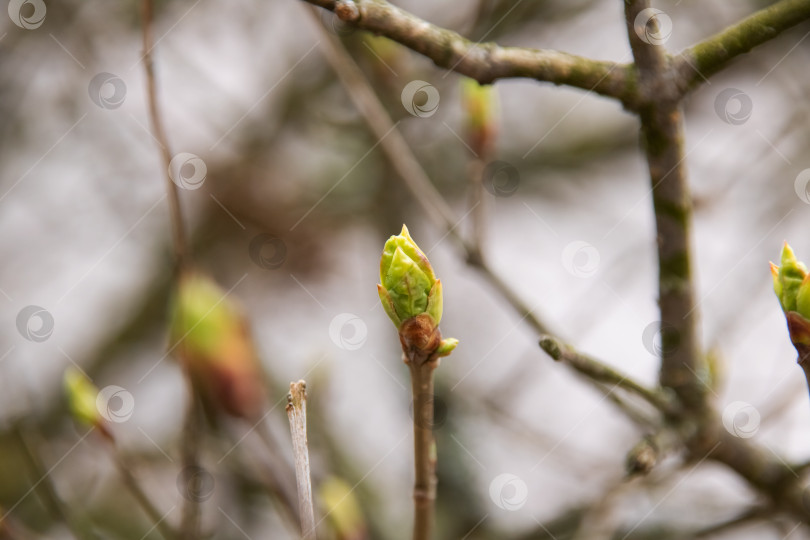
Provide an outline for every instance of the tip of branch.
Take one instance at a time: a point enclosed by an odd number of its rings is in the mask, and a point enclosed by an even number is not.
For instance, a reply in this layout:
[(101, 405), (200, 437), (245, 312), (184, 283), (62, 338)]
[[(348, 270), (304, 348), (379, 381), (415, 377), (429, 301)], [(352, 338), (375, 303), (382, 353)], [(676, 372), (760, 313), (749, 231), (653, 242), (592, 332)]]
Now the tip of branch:
[(559, 341), (554, 338), (550, 336), (544, 335), (539, 341), (540, 346), (553, 360), (558, 361), (562, 358), (562, 349)]
[(301, 408), (302, 403), (306, 401), (306, 383), (303, 379), (296, 382), (290, 382), (290, 391), (287, 396), (287, 411), (292, 408), (299, 409)]

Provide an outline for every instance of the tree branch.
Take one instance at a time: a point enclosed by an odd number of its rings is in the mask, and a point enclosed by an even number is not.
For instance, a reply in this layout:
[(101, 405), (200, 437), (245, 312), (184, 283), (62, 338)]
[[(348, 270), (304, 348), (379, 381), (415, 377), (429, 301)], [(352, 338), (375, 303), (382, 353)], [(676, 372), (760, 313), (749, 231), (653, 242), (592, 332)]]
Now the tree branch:
[(179, 199), (178, 188), (169, 174), (170, 165), (172, 157), (158, 104), (152, 53), (154, 46), (152, 31), (153, 8), (152, 0), (142, 0), (142, 21), (143, 57), (147, 86), (148, 107), (154, 138), (158, 144), (163, 166), (170, 208), (170, 216), (173, 234), (173, 243), (178, 270), (183, 268), (188, 262), (189, 252)]
[(733, 59), (772, 39), (784, 31), (810, 18), (810, 3), (805, 0), (782, 0), (755, 13), (739, 22), (687, 49), (673, 59), (673, 68), (678, 75), (678, 84), (680, 92), (684, 94), (693, 89), (713, 75), (728, 66)]
[[(203, 411), (190, 373), (186, 371), (187, 386), (189, 394), (181, 438), (181, 450), (182, 474), (200, 469), (199, 458), (203, 435), (204, 425)], [(180, 540), (196, 540), (200, 538), (201, 518), (201, 500), (197, 497), (185, 497), (181, 513), (181, 522), (179, 534)]]
[[(642, 11), (649, 8), (649, 0), (625, 0), (625, 11), (628, 37), (638, 67), (640, 102), (638, 110), (641, 122), (642, 140), (648, 163), (657, 231), (657, 251), (659, 266), (659, 298), (662, 342), (660, 378), (662, 386), (672, 388), (687, 408), (703, 409), (705, 389), (696, 376), (701, 370), (701, 358), (697, 334), (697, 316), (691, 272), (691, 200), (687, 180), (682, 127), (682, 112), (670, 79), (665, 76), (666, 56), (662, 46), (649, 43), (641, 38), (636, 27)], [(647, 24), (656, 24), (654, 19)]]
[(452, 31), (431, 24), (383, 0), (305, 0), (310, 3), (332, 11), (341, 19), (358, 27), (389, 38), (431, 59), (437, 66), (457, 72), (472, 78), (483, 84), (491, 83), (498, 79), (518, 77), (535, 79), (539, 81), (575, 87), (628, 102), (634, 100), (634, 89), (627, 65), (589, 59), (553, 50), (512, 47), (502, 47), (492, 43), (475, 43)]
[(628, 376), (588, 356), (578, 352), (572, 347), (551, 336), (545, 335), (540, 340), (539, 345), (554, 361), (562, 361), (579, 373), (595, 381), (619, 387), (642, 398), (660, 411), (668, 414), (674, 411), (675, 404), (662, 392), (650, 389), (632, 379)]

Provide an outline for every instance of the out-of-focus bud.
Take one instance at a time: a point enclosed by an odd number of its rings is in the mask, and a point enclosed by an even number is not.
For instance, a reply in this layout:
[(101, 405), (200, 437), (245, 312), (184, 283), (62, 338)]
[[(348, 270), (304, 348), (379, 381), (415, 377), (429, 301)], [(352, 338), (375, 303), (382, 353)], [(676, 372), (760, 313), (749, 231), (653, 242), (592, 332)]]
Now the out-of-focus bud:
[(433, 270), (426, 256), (410, 236), (407, 228), (404, 224), (400, 235), (390, 237), (384, 246), (380, 266), (380, 281), (378, 292), (384, 309), (399, 331), (403, 348), (406, 352), (411, 351), (426, 355), (446, 356), (454, 349), (458, 342), (454, 339), (441, 340), (441, 334), (438, 328), (442, 316), (443, 302), (441, 281), (436, 278)]
[(71, 414), (76, 422), (85, 426), (98, 428), (106, 437), (113, 438), (97, 406), (99, 391), (91, 381), (77, 369), (72, 367), (65, 370), (63, 381)]
[(263, 380), (254, 344), (250, 335), (248, 322), (235, 302), (227, 297), (227, 293), (208, 277), (196, 271), (188, 271), (180, 277), (171, 319), (170, 334), (171, 346), (176, 348), (178, 358), (190, 376), (193, 383), (207, 403), (236, 417), (255, 419), (260, 415), (265, 399)]
[(462, 102), (466, 112), (468, 137), (470, 146), (477, 155), (484, 156), (489, 153), (493, 145), (497, 130), (497, 95), (492, 85), (482, 85), (470, 78), (462, 78)]
[(340, 478), (334, 477), (329, 477), (320, 485), (320, 500), (323, 502), (325, 513), (329, 518), (338, 540), (361, 540), (367, 538), (366, 525), (359, 504), (354, 495), (352, 486)]

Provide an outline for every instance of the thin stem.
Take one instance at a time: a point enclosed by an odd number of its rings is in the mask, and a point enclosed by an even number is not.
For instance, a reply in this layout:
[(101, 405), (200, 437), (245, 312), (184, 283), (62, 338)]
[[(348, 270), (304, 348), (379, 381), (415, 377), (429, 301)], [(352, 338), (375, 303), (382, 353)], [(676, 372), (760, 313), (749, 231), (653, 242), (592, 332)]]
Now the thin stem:
[(173, 540), (177, 538), (177, 534), (165, 520), (165, 514), (157, 509), (141, 486), (128, 462), (121, 453), (112, 439), (106, 439), (108, 443), (108, 447), (117, 469), (123, 481), (124, 485), (152, 522), (156, 527), (162, 536), (167, 540)]
[[(292, 488), (285, 475), (290, 468), (279, 458), (281, 451), (266, 421), (262, 421), (255, 428), (255, 432), (268, 452), (261, 454), (267, 461), (257, 459), (257, 455), (253, 452), (241, 452), (242, 459), (248, 461), (240, 464), (249, 473), (259, 471), (258, 480), (268, 494), (280, 507), (280, 512), (286, 524), (291, 531), (297, 531), (300, 520), (296, 498), (292, 492)], [(229, 430), (228, 433), (231, 439), (232, 447), (240, 445), (245, 435), (238, 435)]]
[(719, 533), (723, 532), (727, 532), (731, 529), (737, 528), (760, 520), (770, 520), (772, 517), (772, 509), (755, 506), (728, 520), (717, 523), (691, 533), (690, 538), (695, 539), (713, 537)]
[(541, 50), (517, 47), (501, 47), (494, 43), (475, 43), (450, 30), (438, 27), (382, 0), (363, 0), (347, 1), (325, 0), (306, 0), (310, 3), (332, 11), (341, 19), (356, 26), (387, 37), (433, 60), (437, 66), (461, 73), (482, 83), (491, 83), (500, 78), (523, 77), (556, 84), (564, 84), (626, 101), (632, 101), (634, 89), (628, 78), (629, 66), (610, 62), (593, 60), (553, 50)]
[(436, 363), (417, 355), (406, 356), (405, 361), (409, 367), (411, 376), (413, 404), (414, 448), (415, 481), (413, 494), (414, 502), (414, 519), (413, 540), (430, 540), (433, 524), (436, 493), (436, 450), (433, 432), (434, 422), (434, 372)]
[(290, 383), (290, 389), (286, 411), (288, 416), (293, 446), (299, 503), (299, 513), (302, 531), (302, 537), (306, 540), (316, 540), (313, 497), (312, 493), (306, 423), (306, 384), (304, 380)]
[[(32, 435), (22, 424), (16, 424), (12, 430), (17, 439), (34, 477), (41, 479), (35, 486), (36, 492), (47, 509), (56, 520), (63, 522), (74, 537), (78, 539), (92, 538), (72, 517), (64, 503), (57, 493), (51, 477), (42, 463), (37, 452), (29, 440)], [(2, 519), (0, 523), (6, 520)]]
[[(199, 458), (203, 434), (203, 417), (200, 403), (190, 375), (187, 375), (188, 381), (187, 386), (189, 390), (187, 408), (181, 438), (181, 457), (182, 475), (187, 471), (194, 471), (200, 469)], [(180, 540), (196, 540), (200, 539), (201, 502), (197, 497), (189, 496), (184, 498), (181, 515)]]
[(172, 156), (163, 124), (158, 102), (154, 71), (154, 65), (152, 53), (154, 49), (152, 31), (153, 9), (152, 0), (143, 0), (142, 4), (143, 48), (143, 59), (145, 70), (149, 113), (154, 137), (158, 144), (163, 167), (169, 201), (170, 213), (173, 235), (173, 243), (177, 265), (179, 269), (183, 269), (188, 263), (189, 251), (187, 245), (186, 235), (182, 217), (177, 185), (173, 182), (169, 173)]
[(556, 361), (562, 361), (580, 373), (595, 381), (610, 384), (623, 389), (642, 398), (662, 412), (669, 413), (674, 411), (675, 405), (663, 392), (650, 389), (626, 375), (577, 351), (571, 346), (566, 344), (551, 336), (543, 336), (539, 343), (541, 348)]

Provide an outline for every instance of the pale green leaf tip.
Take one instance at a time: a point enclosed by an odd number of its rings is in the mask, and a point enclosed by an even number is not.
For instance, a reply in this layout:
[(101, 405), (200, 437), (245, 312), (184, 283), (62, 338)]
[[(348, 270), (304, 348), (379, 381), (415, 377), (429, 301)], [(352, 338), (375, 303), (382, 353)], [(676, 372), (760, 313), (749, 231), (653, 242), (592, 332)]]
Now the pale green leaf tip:
[(428, 303), (426, 311), (433, 319), (437, 325), (440, 323), (443, 312), (443, 300), (441, 279), (436, 281), (429, 294), (428, 299)]
[(782, 309), (786, 312), (794, 311), (806, 318), (810, 317), (810, 279), (805, 265), (797, 260), (794, 251), (787, 242), (785, 242), (780, 256), (780, 266), (770, 263), (771, 270), (775, 292), (780, 302)]
[(443, 357), (447, 356), (456, 348), (459, 343), (457, 339), (453, 338), (446, 338), (442, 339), (439, 345), (434, 354), (437, 357)]

